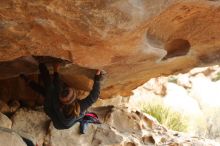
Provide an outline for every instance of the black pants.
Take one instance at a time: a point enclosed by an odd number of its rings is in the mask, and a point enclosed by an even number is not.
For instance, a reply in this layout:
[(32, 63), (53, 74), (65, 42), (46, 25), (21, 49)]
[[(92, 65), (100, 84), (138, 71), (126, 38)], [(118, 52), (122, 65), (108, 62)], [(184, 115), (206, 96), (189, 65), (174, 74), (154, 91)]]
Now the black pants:
[(28, 145), (26, 146), (35, 146), (32, 141), (26, 138), (22, 137), (23, 141)]
[(29, 83), (29, 86), (35, 91), (45, 97), (46, 95), (46, 88), (48, 88), (51, 84), (51, 77), (49, 73), (49, 71), (46, 66), (45, 64), (41, 63), (39, 65), (40, 76), (39, 74), (41, 81), (43, 81), (43, 86), (40, 85), (34, 81), (31, 80)]

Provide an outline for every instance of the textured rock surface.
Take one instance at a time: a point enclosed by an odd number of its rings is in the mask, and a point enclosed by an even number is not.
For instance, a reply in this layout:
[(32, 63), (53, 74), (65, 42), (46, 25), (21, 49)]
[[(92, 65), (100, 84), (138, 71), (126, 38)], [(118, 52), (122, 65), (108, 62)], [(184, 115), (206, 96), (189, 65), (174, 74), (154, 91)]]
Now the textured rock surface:
[(26, 145), (23, 141), (21, 137), (19, 136), (14, 132), (8, 129), (2, 128), (0, 128), (0, 145), (3, 146), (26, 146)]
[[(22, 136), (31, 139), (35, 143), (41, 146), (43, 142), (45, 146), (112, 146), (142, 146), (147, 145), (151, 146), (155, 145), (162, 146), (166, 145), (170, 146), (177, 145), (183, 146), (187, 145), (210, 146), (219, 146), (219, 144), (209, 140), (201, 138), (188, 136), (185, 134), (169, 130), (162, 126), (153, 118), (146, 114), (124, 107), (118, 107), (108, 106), (106, 107), (100, 107), (91, 109), (91, 111), (96, 112), (99, 116), (102, 124), (98, 125), (90, 125), (87, 129), (86, 134), (80, 135), (79, 132), (79, 123), (75, 124), (74, 126), (67, 130), (56, 130), (53, 125), (48, 123), (47, 119), (43, 113), (38, 111), (28, 110), (21, 109), (17, 111), (13, 119), (13, 129)], [(4, 139), (4, 136), (0, 136), (0, 145), (5, 140), (12, 139), (14, 140), (13, 135), (8, 135), (6, 139)], [(0, 135), (5, 133), (5, 131), (1, 131), (0, 127)], [(10, 132), (9, 134), (16, 133), (6, 130)], [(10, 146), (6, 144), (5, 146)]]
[(0, 127), (2, 127), (6, 128), (11, 129), (12, 125), (12, 121), (5, 115), (1, 113), (0, 114)]
[[(143, 85), (134, 90), (134, 95), (130, 96), (129, 107), (137, 108), (139, 109), (144, 106), (140, 105), (153, 105), (157, 104), (170, 107), (174, 111), (181, 113), (181, 115), (185, 115), (186, 122), (188, 126), (188, 133), (215, 140), (215, 141), (220, 142), (220, 127), (218, 123), (220, 122), (220, 100), (219, 96), (220, 92), (220, 65), (199, 68), (195, 68), (184, 74), (181, 73), (176, 75), (172, 75), (167, 77), (161, 76), (163, 77), (154, 78), (149, 81)], [(163, 89), (165, 94), (162, 93)]]
[(94, 146), (108, 145), (121, 146), (136, 145), (144, 145), (144, 142), (142, 142), (142, 137), (151, 137), (152, 141), (146, 139), (145, 142), (153, 145), (154, 143), (152, 136), (150, 136), (150, 132), (144, 131), (151, 129), (154, 122), (142, 114), (140, 113), (131, 112), (127, 109), (108, 108), (104, 115), (103, 124), (99, 125), (90, 125), (86, 134), (84, 135), (79, 135), (79, 126), (78, 124), (72, 127), (71, 129), (63, 131), (58, 131), (51, 127), (50, 134), (51, 132), (50, 140), (50, 144), (55, 146), (68, 145), (73, 146), (77, 145)]
[(49, 123), (49, 119), (48, 118), (44, 112), (35, 111), (24, 109), (19, 109), (12, 118), (13, 123), (12, 128), (15, 131), (21, 135), (29, 138), (40, 145), (44, 142), (44, 139), (46, 135), (46, 131), (48, 127)]
[(82, 135), (79, 134), (79, 123), (78, 123), (71, 128), (67, 130), (56, 130), (51, 123), (50, 128), (50, 136), (47, 138), (49, 139), (47, 143), (48, 145), (57, 146), (61, 146), (65, 145), (69, 146), (74, 145), (72, 146), (77, 145), (75, 146), (80, 145), (91, 146), (91, 144), (94, 138), (94, 135), (96, 131), (97, 127), (93, 125), (89, 126), (88, 130), (87, 130), (86, 134)]
[[(149, 0), (151, 1), (141, 0), (136, 1), (128, 0), (117, 0), (95, 1), (91, 0), (83, 1), (64, 1), (52, 0), (48, 1), (40, 0), (41, 1), (0, 0), (0, 61), (1, 59), (0, 67), (1, 71), (0, 78), (8, 78), (16, 76), (20, 72), (36, 73), (37, 68), (31, 60), (27, 58), (19, 58), (19, 57), (32, 55), (56, 57), (73, 62), (74, 65), (70, 65), (62, 70), (61, 72), (74, 88), (88, 91), (91, 87), (91, 79), (94, 73), (93, 69), (102, 68), (108, 72), (107, 77), (103, 85), (102, 98), (107, 98), (117, 94), (125, 95), (129, 95), (131, 90), (153, 77), (170, 74), (175, 72), (187, 70), (195, 66), (204, 65), (212, 63), (218, 63), (219, 59), (220, 33), (218, 28), (220, 22), (219, 1), (197, 0)], [(15, 81), (16, 86), (24, 84)]]
[(10, 109), (8, 105), (6, 104), (8, 103), (3, 102), (5, 101), (0, 100), (0, 112), (3, 113), (8, 113), (6, 112), (10, 111)]

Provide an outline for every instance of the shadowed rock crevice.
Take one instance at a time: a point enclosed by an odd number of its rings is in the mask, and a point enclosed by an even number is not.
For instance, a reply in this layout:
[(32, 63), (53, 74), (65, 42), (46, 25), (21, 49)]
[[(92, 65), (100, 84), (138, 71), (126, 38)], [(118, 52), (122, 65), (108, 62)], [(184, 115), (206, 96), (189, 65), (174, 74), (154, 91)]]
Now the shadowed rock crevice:
[(88, 78), (92, 78), (95, 71), (94, 69), (84, 68), (86, 67), (81, 67), (77, 65), (72, 63), (71, 61), (55, 57), (49, 56), (23, 56), (13, 60), (5, 61), (1, 61), (0, 64), (0, 71), (1, 69), (0, 76), (0, 80), (8, 79), (13, 78), (17, 78), (20, 73), (24, 73), (28, 75), (38, 74), (38, 65), (39, 63), (43, 63), (47, 65), (48, 69), (52, 71), (52, 65), (58, 63), (60, 64), (60, 73), (63, 74), (67, 74), (71, 69), (71, 73), (74, 74), (79, 74), (87, 76)]
[(48, 56), (24, 56), (11, 61), (0, 62), (0, 100), (4, 100), (7, 104), (11, 101), (16, 100), (20, 101), (29, 107), (30, 106), (32, 107), (36, 105), (41, 105), (44, 99), (38, 94), (33, 91), (27, 86), (23, 80), (19, 78), (19, 74), (23, 73), (36, 82), (40, 84), (43, 83), (39, 77), (38, 63), (45, 63), (52, 74), (53, 72), (52, 65), (56, 63), (60, 64), (59, 72), (62, 79), (65, 82), (76, 91), (79, 98), (85, 98), (88, 93), (87, 91), (91, 90), (92, 84), (92, 80), (95, 74), (95, 70), (81, 67), (77, 65), (73, 64), (69, 61), (54, 57)]
[(167, 55), (162, 59), (164, 60), (175, 57), (181, 56), (185, 56), (189, 51), (191, 46), (188, 40), (180, 39), (176, 39), (174, 40), (173, 40), (169, 42), (166, 45), (165, 43), (165, 48), (167, 52)]
[(63, 65), (61, 66), (65, 66), (66, 64), (70, 64), (71, 62), (67, 60), (64, 60), (62, 59), (49, 56), (23, 56), (18, 58), (17, 58), (13, 60), (8, 61), (4, 61), (0, 62), (0, 71), (1, 69), (0, 76), (0, 80), (2, 79), (6, 79), (15, 77), (19, 75), (20, 73), (33, 74), (37, 72), (38, 68), (38, 64), (39, 62), (51, 65), (55, 63), (59, 63)]

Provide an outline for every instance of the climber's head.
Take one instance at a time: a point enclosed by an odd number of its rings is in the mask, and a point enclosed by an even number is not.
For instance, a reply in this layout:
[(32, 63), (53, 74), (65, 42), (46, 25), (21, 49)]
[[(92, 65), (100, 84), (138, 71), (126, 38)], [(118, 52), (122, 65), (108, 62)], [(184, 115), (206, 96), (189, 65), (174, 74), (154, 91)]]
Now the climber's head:
[(60, 98), (59, 98), (61, 102), (61, 103), (66, 104), (71, 104), (76, 98), (76, 94), (73, 89), (69, 87), (65, 87), (61, 92)]

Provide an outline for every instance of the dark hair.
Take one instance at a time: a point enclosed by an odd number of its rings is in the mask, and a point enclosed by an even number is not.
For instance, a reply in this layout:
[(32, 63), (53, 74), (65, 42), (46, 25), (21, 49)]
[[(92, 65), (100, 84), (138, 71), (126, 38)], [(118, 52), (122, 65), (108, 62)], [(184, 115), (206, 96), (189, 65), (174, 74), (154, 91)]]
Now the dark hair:
[(66, 97), (69, 93), (69, 89), (67, 88), (65, 89), (63, 89), (61, 93), (61, 97)]

